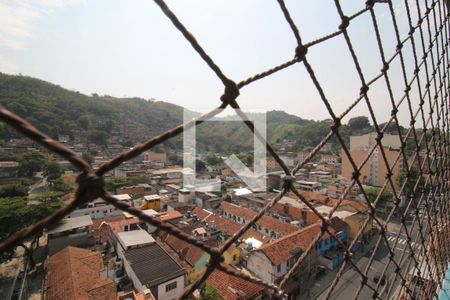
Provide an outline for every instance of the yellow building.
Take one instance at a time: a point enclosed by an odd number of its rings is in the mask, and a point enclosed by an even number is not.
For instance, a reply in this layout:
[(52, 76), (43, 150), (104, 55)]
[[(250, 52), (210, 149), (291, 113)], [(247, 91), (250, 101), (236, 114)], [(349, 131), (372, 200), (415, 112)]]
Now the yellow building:
[(267, 157), (266, 162), (266, 166), (267, 170), (272, 170), (276, 169), (278, 165), (276, 161), (273, 157), (269, 156), (271, 157)]
[(224, 176), (232, 176), (233, 174), (233, 170), (232, 172), (231, 168), (227, 167), (225, 167), (221, 170), (221, 174)]
[(237, 247), (233, 246), (231, 246), (228, 250), (224, 252), (223, 257), (224, 257), (224, 261), (226, 264), (233, 265), (238, 264), (240, 261), (240, 251)]
[(159, 195), (155, 194), (152, 195), (144, 196), (144, 198), (142, 206), (140, 208), (141, 210), (152, 209), (156, 211), (159, 211), (160, 209), (160, 203), (161, 199)]
[[(367, 218), (371, 218), (369, 217), (371, 216), (360, 213), (356, 213), (352, 215), (345, 218), (344, 221), (345, 222), (349, 225), (349, 229), (348, 233), (349, 233), (350, 242), (355, 238), (363, 226)], [(368, 221), (368, 223), (363, 231), (363, 233), (360, 237), (360, 238), (367, 235), (368, 234), (372, 231), (373, 225), (373, 219)]]

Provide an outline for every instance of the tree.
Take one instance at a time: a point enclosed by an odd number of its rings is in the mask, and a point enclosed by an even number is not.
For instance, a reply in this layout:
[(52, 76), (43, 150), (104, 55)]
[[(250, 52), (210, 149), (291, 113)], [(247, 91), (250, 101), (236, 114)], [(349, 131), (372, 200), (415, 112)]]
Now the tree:
[(202, 160), (196, 159), (195, 162), (196, 171), (199, 172), (201, 172), (205, 170), (206, 169), (206, 165), (205, 164)]
[(87, 134), (87, 136), (88, 142), (99, 145), (106, 146), (107, 143), (108, 133), (104, 131), (100, 130), (89, 130)]
[(214, 166), (217, 165), (222, 162), (222, 159), (218, 156), (214, 154), (209, 154), (205, 159), (207, 164), (210, 165)]
[[(410, 171), (410, 175), (406, 183), (403, 192), (408, 196), (410, 192), (412, 192), (417, 181), (419, 177), (419, 172), (417, 168), (411, 168)], [(405, 170), (402, 170), (395, 179), (395, 182), (398, 188), (401, 188), (407, 178), (407, 174)]]
[(223, 299), (220, 295), (216, 288), (212, 286), (207, 283), (202, 283), (200, 287), (200, 299), (203, 300), (219, 300)]
[(90, 151), (85, 151), (84, 153), (83, 151), (81, 158), (87, 162), (88, 164), (92, 164), (94, 162), (94, 158)]
[(353, 130), (362, 130), (370, 128), (370, 123), (368, 117), (364, 116), (360, 116), (352, 118), (351, 118), (348, 123), (348, 126)]
[(27, 196), (28, 192), (28, 188), (25, 186), (21, 184), (8, 184), (0, 186), (0, 198), (13, 197), (22, 197)]
[(172, 164), (177, 165), (183, 165), (183, 160), (180, 156), (173, 154), (172, 154), (168, 156), (168, 159)]
[(47, 156), (41, 152), (37, 150), (34, 150), (26, 152), (20, 157), (19, 164), (19, 170), (21, 175), (24, 176), (31, 176), (36, 172), (41, 171), (47, 159)]
[(52, 184), (52, 191), (66, 193), (72, 192), (74, 189), (74, 187), (65, 181), (60, 177), (61, 178), (56, 179)]
[[(371, 188), (366, 189), (365, 192), (370, 202), (374, 202), (378, 196), (378, 195), (380, 192), (380, 188), (371, 187)], [(385, 202), (392, 199), (392, 193), (386, 190), (384, 190), (380, 196), (378, 203), (379, 206), (384, 206)]]
[(43, 175), (51, 182), (55, 181), (57, 179), (63, 174), (63, 170), (62, 168), (56, 160), (51, 159), (46, 162), (43, 167)]

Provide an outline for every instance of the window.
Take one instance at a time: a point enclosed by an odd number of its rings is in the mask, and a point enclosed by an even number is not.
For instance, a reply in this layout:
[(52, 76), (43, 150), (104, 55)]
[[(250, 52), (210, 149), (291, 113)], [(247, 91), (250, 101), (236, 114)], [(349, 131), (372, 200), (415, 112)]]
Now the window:
[(177, 282), (175, 281), (166, 285), (166, 292), (168, 292), (172, 290), (177, 288)]
[(233, 256), (233, 261), (236, 261), (237, 259), (237, 255), (235, 253)]
[(277, 265), (277, 272), (280, 272), (281, 270), (281, 264), (279, 265)]

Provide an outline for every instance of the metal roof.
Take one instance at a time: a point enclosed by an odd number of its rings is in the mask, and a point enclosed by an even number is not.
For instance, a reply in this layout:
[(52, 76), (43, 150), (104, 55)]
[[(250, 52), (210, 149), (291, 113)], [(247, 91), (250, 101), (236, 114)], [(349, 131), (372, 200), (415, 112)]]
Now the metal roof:
[(187, 272), (179, 265), (157, 244), (155, 243), (144, 247), (130, 249), (125, 251), (125, 256), (140, 282), (148, 288), (150, 288), (159, 284), (184, 275)]
[(55, 228), (47, 231), (48, 234), (60, 233), (61, 232), (67, 231), (78, 228), (89, 226), (93, 224), (91, 217), (88, 215), (83, 215), (83, 216), (67, 218), (63, 219), (62, 224)]

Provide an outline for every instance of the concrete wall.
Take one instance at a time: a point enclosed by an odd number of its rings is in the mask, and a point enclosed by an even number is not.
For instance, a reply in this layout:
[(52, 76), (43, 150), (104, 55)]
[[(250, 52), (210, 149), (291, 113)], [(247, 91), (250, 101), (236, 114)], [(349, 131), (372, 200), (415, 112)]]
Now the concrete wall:
[(68, 246), (91, 246), (95, 245), (95, 239), (90, 233), (84, 232), (61, 236), (60, 236), (49, 239), (48, 243), (49, 255), (52, 255), (62, 250)]
[(263, 280), (267, 282), (273, 283), (275, 278), (274, 278), (272, 265), (268, 258), (260, 251), (253, 251), (249, 256), (248, 260), (247, 261), (247, 268), (257, 276)]
[[(156, 298), (158, 300), (166, 300), (177, 299), (183, 294), (184, 286), (184, 276), (180, 276), (175, 279), (165, 282), (159, 285), (158, 286)], [(166, 287), (169, 283), (170, 284), (174, 282), (175, 282), (177, 283), (177, 287), (174, 289), (167, 292), (166, 291)]]
[(122, 211), (116, 208), (112, 205), (105, 205), (103, 206), (93, 207), (78, 209), (69, 214), (69, 217), (77, 217), (85, 215), (90, 215), (92, 219), (102, 218), (107, 217), (113, 216), (117, 216), (122, 214)]

